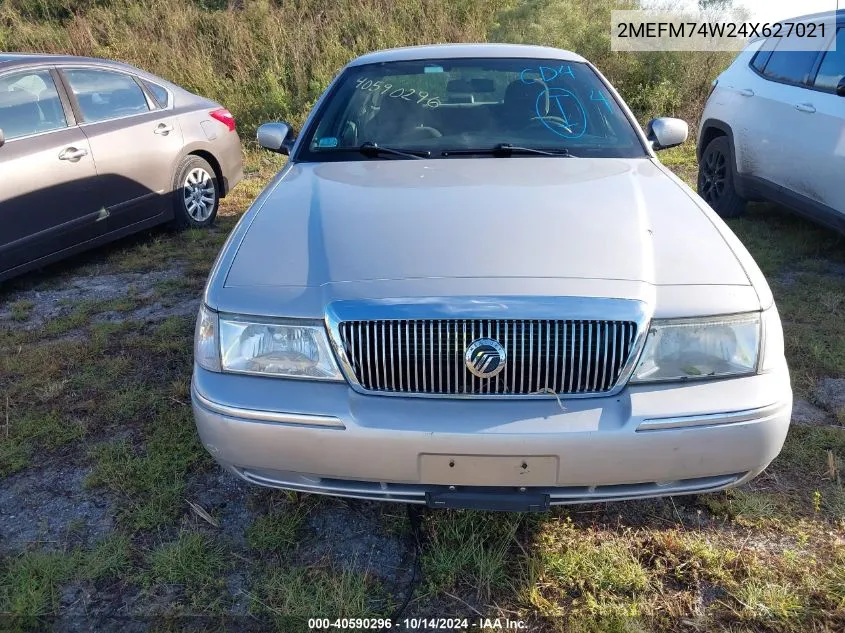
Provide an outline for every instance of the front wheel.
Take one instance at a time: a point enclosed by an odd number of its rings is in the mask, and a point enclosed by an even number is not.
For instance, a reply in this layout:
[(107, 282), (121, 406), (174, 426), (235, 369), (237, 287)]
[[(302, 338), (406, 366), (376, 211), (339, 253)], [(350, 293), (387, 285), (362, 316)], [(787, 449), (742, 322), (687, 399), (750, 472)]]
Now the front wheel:
[(698, 194), (722, 217), (736, 217), (742, 214), (745, 208), (746, 201), (736, 192), (733, 171), (731, 167), (731, 158), (730, 143), (727, 137), (720, 136), (713, 139), (703, 151), (699, 165), (697, 188)]
[(182, 159), (175, 172), (173, 195), (174, 217), (173, 224), (179, 228), (198, 228), (210, 226), (215, 220), (219, 204), (220, 194), (220, 189), (213, 169), (206, 160), (194, 155), (188, 155)]

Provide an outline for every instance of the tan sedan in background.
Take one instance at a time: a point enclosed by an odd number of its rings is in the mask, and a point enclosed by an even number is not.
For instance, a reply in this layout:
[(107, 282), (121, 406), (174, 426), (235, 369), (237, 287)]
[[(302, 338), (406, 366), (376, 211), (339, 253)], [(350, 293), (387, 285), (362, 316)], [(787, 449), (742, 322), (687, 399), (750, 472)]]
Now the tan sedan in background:
[(180, 227), (202, 227), (213, 223), (220, 201), (243, 176), (241, 145), (232, 114), (221, 105), (129, 65), (103, 60), (68, 56), (0, 54), (0, 227), (0, 281), (69, 255), (169, 221)]

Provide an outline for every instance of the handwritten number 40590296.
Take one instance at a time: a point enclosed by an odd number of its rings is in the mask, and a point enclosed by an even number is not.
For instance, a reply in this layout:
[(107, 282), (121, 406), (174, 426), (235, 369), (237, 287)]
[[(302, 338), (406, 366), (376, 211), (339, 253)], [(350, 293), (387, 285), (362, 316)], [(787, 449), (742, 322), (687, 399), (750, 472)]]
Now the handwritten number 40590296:
[(431, 97), (429, 93), (425, 91), (417, 91), (413, 89), (399, 88), (394, 89), (392, 84), (372, 80), (364, 78), (359, 78), (356, 82), (357, 87), (362, 90), (374, 92), (380, 91), (382, 95), (394, 98), (402, 99), (408, 101), (414, 101), (424, 107), (435, 108), (439, 107), (441, 103), (438, 97)]

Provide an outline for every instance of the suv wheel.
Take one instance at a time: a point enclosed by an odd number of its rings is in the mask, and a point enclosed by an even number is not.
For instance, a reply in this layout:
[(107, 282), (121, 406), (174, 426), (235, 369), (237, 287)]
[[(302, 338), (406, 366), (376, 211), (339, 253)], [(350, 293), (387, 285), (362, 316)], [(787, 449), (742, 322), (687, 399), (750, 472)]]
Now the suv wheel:
[(702, 154), (699, 166), (697, 186), (698, 193), (721, 217), (737, 217), (744, 211), (746, 201), (737, 194), (734, 185), (733, 172), (731, 168), (731, 159), (730, 142), (726, 136), (720, 136), (715, 138), (707, 145)]
[(219, 204), (219, 187), (214, 170), (207, 161), (195, 155), (188, 155), (182, 159), (175, 172), (173, 189), (174, 225), (179, 228), (199, 228), (211, 225), (215, 220)]

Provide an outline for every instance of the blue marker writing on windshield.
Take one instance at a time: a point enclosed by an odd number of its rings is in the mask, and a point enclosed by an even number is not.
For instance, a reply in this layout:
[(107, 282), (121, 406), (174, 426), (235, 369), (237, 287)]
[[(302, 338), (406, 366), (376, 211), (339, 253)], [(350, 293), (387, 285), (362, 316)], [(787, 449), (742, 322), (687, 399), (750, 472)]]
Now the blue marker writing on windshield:
[[(569, 90), (561, 88), (550, 88), (539, 93), (535, 105), (535, 111), (538, 119), (551, 132), (568, 139), (576, 139), (581, 137), (586, 131), (587, 118), (585, 109), (576, 95)], [(548, 97), (549, 106), (548, 113), (544, 114), (541, 104)]]
[(612, 113), (612, 108), (608, 100), (602, 91), (591, 90), (590, 99), (592, 101), (596, 101), (604, 103), (608, 110), (608, 111)]
[[(535, 68), (527, 68), (522, 70), (520, 74), (520, 80), (525, 84), (529, 84), (537, 82), (549, 83), (562, 76), (567, 75), (574, 79), (575, 77), (574, 73), (569, 65), (562, 65), (557, 68), (542, 66)], [(534, 76), (527, 78), (526, 74), (531, 72)]]
[(536, 75), (536, 70), (531, 68), (524, 68), (520, 73), (520, 79), (523, 84), (528, 84), (535, 83), (538, 79), (536, 76), (528, 80), (526, 78), (526, 73), (535, 73)]

